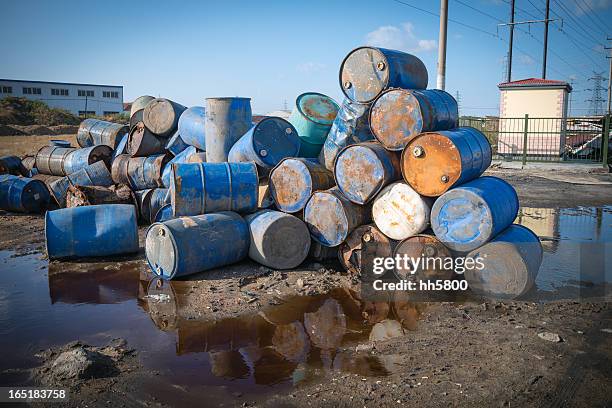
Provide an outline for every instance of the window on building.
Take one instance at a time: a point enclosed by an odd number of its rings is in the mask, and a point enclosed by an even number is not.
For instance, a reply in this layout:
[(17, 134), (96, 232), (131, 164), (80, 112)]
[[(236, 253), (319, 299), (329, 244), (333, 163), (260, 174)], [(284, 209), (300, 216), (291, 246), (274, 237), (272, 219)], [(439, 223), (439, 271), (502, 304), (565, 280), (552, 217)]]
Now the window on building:
[(51, 89), (51, 94), (55, 96), (69, 96), (69, 94), (68, 89)]
[(93, 116), (97, 113), (94, 111), (78, 111), (79, 116)]
[(104, 111), (104, 114), (105, 116), (110, 115), (115, 115), (119, 113), (120, 112), (114, 111)]
[(12, 87), (10, 86), (2, 86), (1, 91), (3, 92), (1, 93), (7, 94), (11, 94), (12, 92)]
[(41, 95), (41, 88), (32, 88), (32, 93), (37, 95)]
[(32, 94), (32, 88), (28, 87), (23, 87), (22, 92), (24, 94)]
[(77, 93), (79, 97), (86, 97), (84, 96), (90, 97), (94, 97), (94, 91), (92, 90), (78, 90), (78, 93)]
[(41, 95), (41, 88), (31, 87), (23, 87), (23, 94), (34, 95)]
[(106, 98), (117, 98), (119, 97), (119, 93), (116, 91), (103, 91), (103, 97)]

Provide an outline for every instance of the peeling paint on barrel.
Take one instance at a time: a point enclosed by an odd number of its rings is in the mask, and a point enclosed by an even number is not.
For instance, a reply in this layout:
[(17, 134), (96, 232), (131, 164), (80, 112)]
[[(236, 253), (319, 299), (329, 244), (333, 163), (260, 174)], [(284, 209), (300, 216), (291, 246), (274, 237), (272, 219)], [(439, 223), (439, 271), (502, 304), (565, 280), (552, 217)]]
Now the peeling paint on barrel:
[(184, 106), (168, 99), (162, 98), (157, 98), (148, 102), (144, 108), (143, 117), (144, 124), (148, 130), (157, 136), (164, 138), (171, 136), (177, 129), (180, 115), (188, 108)]
[(173, 158), (164, 166), (162, 174), (162, 183), (164, 187), (169, 188), (171, 183), (172, 165), (176, 163), (186, 163), (189, 157), (193, 154), (197, 153), (197, 148), (190, 146), (178, 154)]
[(113, 179), (116, 183), (128, 184), (134, 190), (143, 190), (152, 188), (163, 187), (162, 178), (162, 169), (170, 158), (165, 154), (146, 157), (131, 157), (125, 154), (116, 157), (112, 165), (111, 171)]
[(252, 114), (250, 102), (250, 98), (235, 97), (206, 98), (205, 125), (205, 141), (207, 162), (212, 163), (218, 163), (227, 162), (229, 152), (232, 147), (252, 126)]
[(66, 207), (66, 194), (70, 185), (91, 186), (100, 186), (107, 187), (113, 185), (113, 180), (109, 171), (104, 162), (98, 161), (79, 170), (69, 175), (49, 183), (48, 185), (56, 201), (60, 207)]
[(162, 153), (165, 151), (166, 140), (155, 135), (147, 129), (143, 122), (138, 122), (130, 131), (127, 146), (127, 153), (134, 157), (144, 157)]
[(24, 178), (8, 174), (2, 174), (0, 177), (0, 209), (17, 212), (40, 212), (46, 209), (49, 203), (50, 197), (49, 193), (45, 184), (41, 181), (29, 178)]

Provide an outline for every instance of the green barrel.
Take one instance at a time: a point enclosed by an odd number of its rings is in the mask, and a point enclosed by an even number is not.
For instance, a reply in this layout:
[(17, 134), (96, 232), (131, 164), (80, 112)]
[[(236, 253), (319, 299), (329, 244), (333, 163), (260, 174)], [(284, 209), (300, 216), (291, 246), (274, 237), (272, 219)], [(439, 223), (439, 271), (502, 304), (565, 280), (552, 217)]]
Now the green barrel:
[(296, 100), (296, 105), (289, 119), (289, 121), (296, 129), (301, 140), (301, 146), (299, 155), (303, 157), (317, 157), (320, 151), (339, 109), (339, 105), (331, 98), (320, 93), (308, 92), (298, 96)]

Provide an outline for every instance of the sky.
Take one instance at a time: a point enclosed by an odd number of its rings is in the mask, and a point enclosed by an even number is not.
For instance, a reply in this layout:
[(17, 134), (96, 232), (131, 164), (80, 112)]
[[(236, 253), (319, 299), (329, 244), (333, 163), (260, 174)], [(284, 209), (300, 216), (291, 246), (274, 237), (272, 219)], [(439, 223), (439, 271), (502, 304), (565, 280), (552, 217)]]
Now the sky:
[[(0, 78), (123, 85), (125, 102), (144, 94), (166, 97), (188, 106), (203, 105), (206, 97), (227, 96), (251, 96), (253, 112), (262, 114), (273, 110), (293, 107), (298, 94), (310, 91), (325, 93), (340, 102), (343, 96), (338, 83), (339, 67), (346, 54), (360, 45), (372, 45), (401, 50), (416, 55), (424, 61), (429, 73), (429, 88), (435, 87), (439, 26), (439, 2), (414, 0), (202, 1), (137, 1), (1, 0), (0, 5), (2, 20), (0, 27)], [(448, 42), (446, 92), (459, 95), (461, 115), (497, 115), (499, 106), (498, 84), (504, 80), (509, 28), (497, 25), (509, 20), (510, 0), (449, 0)], [(612, 37), (612, 0), (551, 0), (549, 43), (547, 78), (571, 81), (574, 88), (571, 105), (572, 114), (588, 114), (594, 81), (586, 79), (599, 71), (607, 79), (609, 66), (606, 57), (606, 35)], [(543, 23), (517, 25), (514, 37), (512, 80), (542, 76)], [(517, 11), (515, 21), (544, 19), (544, 0), (516, 0)]]

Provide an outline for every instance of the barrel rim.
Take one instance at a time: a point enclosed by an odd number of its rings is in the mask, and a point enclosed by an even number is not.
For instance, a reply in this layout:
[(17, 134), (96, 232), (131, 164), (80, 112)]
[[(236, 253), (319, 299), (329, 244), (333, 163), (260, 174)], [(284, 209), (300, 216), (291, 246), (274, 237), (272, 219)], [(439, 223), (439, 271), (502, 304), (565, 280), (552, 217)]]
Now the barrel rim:
[(360, 205), (366, 205), (370, 201), (374, 199), (380, 192), (384, 186), (384, 179), (386, 175), (386, 170), (384, 166), (381, 166), (383, 173), (383, 179), (378, 182), (376, 188), (369, 198), (364, 201), (355, 201), (354, 198), (349, 196), (340, 185), (337, 178), (336, 166), (339, 158), (344, 152), (344, 151), (357, 146), (361, 146), (373, 152), (376, 157), (380, 159), (379, 155), (374, 151), (376, 150), (364, 145), (373, 143), (377, 145), (377, 142), (371, 141), (367, 141), (354, 144), (347, 145), (339, 151), (334, 159), (333, 172), (334, 180), (339, 192), (350, 201), (355, 204)]
[(336, 108), (336, 117), (340, 107), (334, 99), (327, 95), (321, 93), (315, 92), (304, 92), (296, 97), (296, 107), (301, 116), (308, 121), (314, 123), (318, 125), (331, 126), (335, 119), (330, 121), (318, 121), (308, 115), (304, 112), (300, 103), (303, 97), (312, 95), (321, 96), (329, 100)]
[[(348, 58), (355, 52), (360, 49), (366, 49), (364, 48), (374, 49), (378, 51), (383, 57), (387, 63), (388, 67), (388, 61), (386, 56), (381, 50), (385, 48), (372, 46), (363, 45), (355, 48), (348, 53), (344, 58), (341, 63), (339, 73), (339, 81), (340, 87), (345, 97), (349, 99), (354, 102), (362, 104), (371, 104), (380, 94), (371, 99), (367, 101), (361, 101), (353, 100), (347, 93), (343, 85), (342, 80), (342, 72), (345, 64)], [(388, 84), (389, 79), (387, 75), (387, 79), (383, 90), (384, 90)]]
[(262, 162), (264, 166), (275, 166), (280, 163), (280, 161), (275, 165), (269, 156), (262, 157), (256, 149), (255, 142), (255, 133), (258, 129), (260, 125), (268, 121), (272, 120), (276, 122), (284, 122), (291, 130), (291, 135), (295, 137), (294, 141), (297, 142), (295, 151), (292, 156), (285, 157), (281, 161), (287, 158), (291, 157), (295, 157), (299, 152), (301, 144), (301, 140), (296, 129), (290, 122), (283, 118), (276, 116), (267, 116), (258, 122), (247, 131), (247, 135), (251, 131), (251, 147), (257, 158)]
[[(308, 159), (301, 157), (286, 157), (281, 160), (277, 165), (272, 168), (268, 177), (268, 187), (273, 201), (278, 208), (282, 211), (290, 214), (294, 214), (304, 210), (310, 198), (314, 193), (313, 188), (312, 175), (308, 166), (305, 162)], [(279, 204), (275, 198), (276, 194), (276, 190), (273, 185), (272, 181), (272, 177), (275, 170), (281, 166), (284, 162), (289, 160), (293, 160), (300, 163), (306, 168), (308, 175), (308, 184), (311, 192), (299, 209), (293, 210), (285, 206)]]
[[(178, 246), (174, 237), (173, 232), (164, 222), (155, 222), (148, 227), (145, 233), (145, 255), (148, 264), (152, 272), (158, 277), (163, 280), (171, 280), (176, 275), (178, 267), (178, 257), (176, 256), (178, 253)], [(174, 254), (175, 254), (174, 259), (173, 267), (171, 273), (171, 275), (167, 276), (163, 274), (159, 274), (153, 267), (147, 255), (147, 250), (146, 241), (153, 228), (157, 227), (164, 228), (168, 234), (170, 238)], [(174, 219), (181, 218), (178, 217)]]

